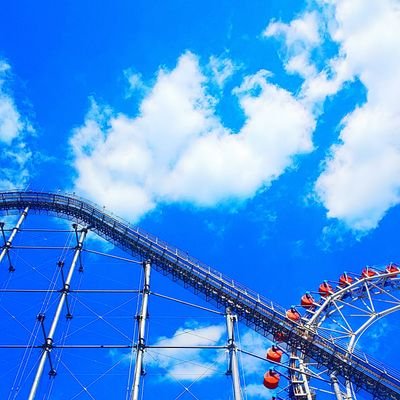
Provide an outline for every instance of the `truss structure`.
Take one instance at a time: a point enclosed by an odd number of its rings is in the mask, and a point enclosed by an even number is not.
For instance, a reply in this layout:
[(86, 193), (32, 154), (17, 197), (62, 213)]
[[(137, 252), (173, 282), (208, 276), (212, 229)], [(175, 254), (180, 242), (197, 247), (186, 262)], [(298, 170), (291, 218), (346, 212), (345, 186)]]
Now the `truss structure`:
[[(378, 399), (400, 399), (400, 376), (399, 372), (384, 365), (363, 353), (347, 347), (314, 324), (305, 324), (289, 320), (286, 316), (286, 310), (277, 304), (256, 293), (197, 260), (188, 254), (108, 213), (97, 206), (74, 195), (64, 195), (57, 193), (11, 191), (0, 193), (0, 209), (3, 213), (28, 212), (44, 213), (76, 221), (126, 252), (151, 262), (151, 267), (223, 309), (228, 309), (248, 326), (266, 337), (280, 336), (289, 348), (294, 348), (306, 357), (314, 360), (318, 365), (326, 367), (332, 374), (343, 378), (357, 387), (366, 390)], [(10, 240), (5, 242), (0, 258), (7, 256), (8, 250), (12, 245)]]

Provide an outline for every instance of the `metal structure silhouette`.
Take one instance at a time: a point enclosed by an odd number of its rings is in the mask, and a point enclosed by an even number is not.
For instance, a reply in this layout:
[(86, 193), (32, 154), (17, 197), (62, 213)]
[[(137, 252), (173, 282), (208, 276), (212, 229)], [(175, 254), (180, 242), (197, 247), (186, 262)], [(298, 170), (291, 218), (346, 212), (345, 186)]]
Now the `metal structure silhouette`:
[[(76, 244), (73, 258), (70, 264), (67, 276), (63, 280), (59, 301), (49, 331), (45, 333), (41, 356), (29, 399), (34, 399), (46, 359), (51, 362), (50, 352), (57, 346), (52, 340), (62, 308), (69, 313), (68, 298), (71, 277), (79, 262), (80, 254), (87, 231), (91, 231), (133, 256), (140, 258), (144, 262), (146, 279), (141, 290), (142, 304), (139, 319), (138, 342), (135, 346), (136, 352), (135, 376), (131, 399), (137, 400), (143, 352), (145, 348), (144, 337), (147, 308), (146, 296), (149, 292), (149, 272), (150, 268), (172, 279), (226, 312), (229, 337), (228, 345), (235, 400), (241, 399), (237, 374), (236, 346), (229, 322), (233, 315), (248, 326), (267, 338), (278, 338), (289, 355), (290, 397), (300, 400), (312, 400), (314, 395), (308, 384), (309, 374), (305, 366), (311, 358), (320, 368), (327, 368), (337, 398), (351, 398), (354, 387), (365, 390), (378, 399), (400, 399), (400, 374), (355, 349), (356, 336), (349, 334), (345, 341), (323, 328), (326, 316), (336, 311), (342, 319), (347, 320), (342, 310), (345, 296), (357, 300), (366, 294), (369, 298), (375, 295), (374, 291), (387, 291), (387, 284), (398, 278), (396, 271), (366, 276), (324, 296), (305, 312), (304, 316), (297, 322), (287, 317), (287, 312), (284, 308), (195, 259), (186, 253), (106, 212), (97, 206), (73, 195), (64, 195), (59, 193), (10, 191), (0, 193), (0, 211), (7, 213), (23, 213), (7, 239), (3, 230), (4, 243), (0, 257), (0, 261), (8, 257), (13, 241), (27, 213), (42, 213), (77, 222), (84, 229), (76, 229)], [(363, 331), (375, 320), (399, 308), (398, 307), (377, 311), (373, 309), (364, 323), (360, 325), (359, 332)], [(342, 392), (337, 383), (338, 377), (346, 383), (347, 392)], [(13, 266), (9, 258), (9, 271), (13, 273)], [(38, 315), (39, 324), (45, 317)]]

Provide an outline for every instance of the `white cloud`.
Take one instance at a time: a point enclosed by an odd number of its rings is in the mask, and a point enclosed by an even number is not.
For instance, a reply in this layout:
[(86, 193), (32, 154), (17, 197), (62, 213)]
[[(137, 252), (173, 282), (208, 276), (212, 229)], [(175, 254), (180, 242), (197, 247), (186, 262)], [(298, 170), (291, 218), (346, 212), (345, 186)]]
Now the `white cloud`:
[[(247, 396), (247, 398), (256, 399), (264, 399), (268, 398), (266, 396), (271, 394), (269, 390), (264, 387), (262, 383), (258, 384), (252, 383), (254, 384), (247, 384), (245, 388), (245, 392)], [(260, 382), (262, 382), (263, 377), (260, 377)]]
[(372, 107), (367, 104), (353, 112), (344, 120), (344, 128), (341, 133), (342, 144), (332, 148), (332, 158), (327, 161), (326, 167), (316, 184), (316, 189), (328, 210), (328, 217), (341, 219), (354, 229), (363, 230), (374, 228), (382, 218), (389, 208), (400, 202), (400, 115), (391, 113), (380, 107)]
[(311, 53), (321, 42), (320, 31), (320, 22), (318, 12), (305, 12), (300, 18), (292, 20), (289, 24), (274, 21), (269, 24), (263, 33), (263, 36), (268, 38), (273, 37), (283, 38), (287, 54), (287, 59), (285, 65), (287, 72), (292, 73), (296, 73), (304, 77), (314, 76), (317, 70), (310, 60)]
[(399, 3), (389, 0), (376, 1), (356, 1), (352, 2), (336, 1), (336, 11), (337, 29), (334, 36), (339, 43), (347, 71), (359, 78), (367, 90), (367, 102), (349, 113), (343, 121), (343, 128), (340, 134), (340, 144), (333, 146), (322, 173), (316, 184), (316, 192), (328, 211), (328, 216), (342, 220), (352, 229), (365, 231), (376, 227), (387, 211), (400, 202), (400, 112), (398, 105), (398, 89), (400, 85), (400, 18)]
[[(149, 354), (146, 357), (146, 363), (149, 367), (160, 368), (166, 371), (162, 378), (167, 380), (194, 381), (200, 377), (205, 378), (213, 376), (217, 373), (224, 373), (224, 366), (226, 366), (226, 350), (192, 349), (164, 348), (166, 349), (148, 349)], [(221, 325), (213, 325), (209, 326), (198, 326), (194, 328), (183, 327), (178, 329), (171, 338), (164, 337), (160, 338), (154, 345), (161, 346), (204, 346), (225, 345), (225, 326)]]
[[(178, 348), (170, 348), (184, 346), (188, 347), (203, 346), (227, 346), (226, 324), (205, 326), (193, 321), (187, 321), (183, 327), (178, 328), (171, 337), (161, 337), (154, 343), (149, 343), (149, 346), (163, 346), (167, 348), (147, 348), (145, 356), (145, 363), (149, 371), (164, 380), (193, 382), (200, 378), (209, 378), (223, 375), (228, 369), (228, 351), (224, 349)], [(237, 347), (263, 358), (271, 344), (269, 340), (251, 330), (246, 328), (244, 333), (240, 337), (236, 329), (235, 342)], [(263, 374), (271, 366), (267, 361), (250, 356), (238, 351), (239, 363), (239, 369), (248, 382), (258, 378), (261, 384)], [(113, 350), (109, 354), (115, 362), (121, 360), (126, 363), (131, 363), (132, 354)], [(257, 390), (256, 385), (250, 385), (255, 387), (249, 390), (247, 385), (247, 393), (253, 395)], [(160, 368), (163, 372), (160, 374), (155, 371)]]
[(247, 118), (239, 133), (232, 132), (224, 126), (216, 114), (215, 107), (217, 99), (208, 94), (207, 87), (211, 79), (202, 72), (197, 57), (189, 52), (179, 58), (176, 68), (171, 71), (160, 70), (154, 85), (141, 102), (138, 117), (130, 118), (122, 114), (112, 114), (110, 110), (102, 110), (94, 103), (83, 126), (75, 130), (71, 142), (75, 158), (74, 163), (78, 176), (75, 182), (75, 190), (132, 219), (138, 218), (161, 202), (190, 202), (200, 206), (211, 206), (230, 199), (243, 200), (252, 196), (262, 187), (267, 187), (293, 164), (294, 156), (312, 151), (311, 135), (315, 123), (311, 113), (289, 92), (268, 82), (268, 74), (263, 71), (246, 78), (241, 86), (234, 91)]
[[(367, 92), (367, 101), (349, 113), (342, 121), (339, 143), (333, 145), (323, 166), (323, 170), (315, 185), (315, 193), (327, 210), (327, 216), (341, 221), (352, 230), (365, 231), (376, 227), (387, 211), (400, 202), (400, 110), (398, 106), (398, 90), (400, 83), (400, 6), (395, 0), (358, 0), (349, 2), (344, 0), (315, 0), (303, 14), (287, 24), (273, 21), (266, 28), (263, 36), (283, 38), (286, 50), (285, 68), (290, 73), (298, 73), (304, 80), (298, 97), (307, 109), (313, 110), (315, 117), (319, 116), (326, 97), (334, 95), (344, 87), (345, 83), (357, 79), (363, 84)], [(336, 47), (336, 53), (329, 57), (325, 56)]]
[(32, 127), (22, 118), (16, 106), (13, 98), (6, 89), (6, 84), (9, 79), (10, 67), (5, 61), (0, 60), (0, 143), (1, 147), (0, 160), (2, 166), (0, 177), (0, 187), (7, 190), (12, 188), (25, 186), (28, 181), (29, 177), (28, 165), (31, 157), (31, 153), (25, 142), (25, 134), (33, 131)]
[(23, 127), (21, 120), (20, 115), (17, 110), (12, 97), (5, 92), (4, 87), (5, 81), (7, 77), (10, 67), (6, 62), (0, 60), (0, 142), (9, 145), (11, 144), (12, 140), (16, 138)]
[(236, 69), (232, 61), (227, 58), (211, 56), (209, 60), (209, 66), (212, 72), (214, 80), (221, 89), (227, 80), (232, 76)]
[(128, 80), (130, 85), (130, 89), (133, 90), (142, 90), (146, 87), (145, 86), (142, 80), (141, 74), (139, 74), (131, 73), (130, 75), (129, 73)]
[(319, 7), (320, 11), (306, 11), (299, 17), (287, 24), (274, 21), (269, 24), (263, 33), (264, 37), (283, 39), (285, 51), (285, 68), (288, 73), (300, 75), (304, 80), (300, 90), (299, 97), (307, 108), (312, 109), (317, 116), (322, 112), (322, 105), (326, 98), (335, 94), (340, 90), (345, 82), (352, 79), (353, 75), (349, 68), (346, 58), (340, 51), (337, 55), (330, 59), (326, 59), (323, 55), (325, 42), (336, 40), (338, 29), (334, 22), (334, 15), (331, 4), (324, 4)]
[[(251, 330), (246, 329), (245, 333), (240, 338), (236, 338), (237, 346), (241, 348), (246, 351), (256, 355), (256, 356), (264, 358), (266, 354), (267, 350), (272, 344), (269, 340), (257, 333)], [(243, 353), (239, 353), (240, 357), (241, 368), (247, 378), (250, 375), (255, 375), (260, 376), (260, 382), (262, 382), (262, 377), (264, 373), (271, 365), (264, 359), (259, 359), (249, 355)]]

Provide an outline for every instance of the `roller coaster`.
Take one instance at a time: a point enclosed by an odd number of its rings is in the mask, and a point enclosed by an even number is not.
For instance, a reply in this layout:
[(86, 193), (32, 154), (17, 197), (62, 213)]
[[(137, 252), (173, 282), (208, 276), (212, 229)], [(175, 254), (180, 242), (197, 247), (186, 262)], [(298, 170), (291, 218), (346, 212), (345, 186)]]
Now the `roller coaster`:
[[(82, 267), (80, 259), (87, 233), (92, 232), (120, 249), (129, 257), (133, 257), (142, 263), (144, 273), (143, 286), (138, 292), (142, 301), (137, 315), (138, 323), (137, 343), (123, 347), (135, 352), (134, 378), (129, 389), (130, 397), (135, 400), (139, 398), (139, 389), (143, 373), (143, 359), (145, 351), (149, 347), (144, 340), (145, 335), (148, 300), (150, 293), (150, 271), (154, 269), (210, 303), (225, 314), (229, 340), (225, 347), (230, 357), (229, 371), (233, 382), (233, 399), (238, 400), (242, 398), (236, 353), (242, 350), (237, 347), (232, 329), (236, 319), (274, 343), (267, 359), (272, 363), (264, 378), (264, 385), (276, 389), (280, 376), (272, 365), (285, 366), (288, 372), (288, 385), (280, 392), (269, 397), (275, 399), (313, 400), (317, 397), (310, 378), (319, 379), (322, 369), (330, 384), (332, 396), (338, 400), (355, 399), (357, 390), (364, 390), (377, 399), (400, 399), (400, 373), (356, 349), (358, 337), (375, 321), (399, 309), (398, 299), (392, 294), (400, 287), (399, 278), (400, 270), (394, 263), (380, 268), (365, 269), (360, 275), (345, 274), (336, 282), (323, 282), (315, 294), (306, 293), (297, 305), (288, 310), (224, 275), (164, 241), (124, 221), (92, 203), (71, 194), (25, 191), (8, 191), (0, 194), (0, 213), (5, 214), (20, 214), (19, 220), (11, 230), (1, 226), (4, 240), (0, 260), (9, 264), (8, 273), (13, 274), (15, 269), (10, 256), (16, 247), (13, 242), (20, 232), (27, 214), (36, 214), (73, 221), (76, 239), (70, 265), (67, 273), (62, 272), (62, 287), (54, 290), (58, 297), (50, 327), (45, 329), (45, 314), (38, 313), (37, 322), (44, 335), (40, 344), (28, 342), (24, 344), (0, 343), (0, 349), (38, 349), (40, 354), (29, 390), (29, 400), (37, 399), (45, 363), (50, 362), (49, 376), (57, 374), (51, 363), (51, 352), (59, 346), (54, 337), (62, 313), (66, 311), (67, 319), (70, 314), (69, 297), (75, 291), (70, 282), (74, 271)], [(17, 293), (19, 289), (7, 289), (4, 285), (1, 295), (12, 292)], [(362, 318), (353, 323), (355, 309)], [(273, 357), (274, 352), (279, 354), (278, 358)], [(8, 398), (18, 398), (17, 394)], [(376, 302), (375, 298), (383, 299)]]

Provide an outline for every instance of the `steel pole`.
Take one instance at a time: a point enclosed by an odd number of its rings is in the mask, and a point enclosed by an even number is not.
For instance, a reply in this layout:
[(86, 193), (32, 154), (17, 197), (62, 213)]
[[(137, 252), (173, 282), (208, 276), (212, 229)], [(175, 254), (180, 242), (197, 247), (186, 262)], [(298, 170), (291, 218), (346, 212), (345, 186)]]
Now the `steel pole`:
[(22, 213), (15, 227), (13, 228), (11, 233), (8, 239), (5, 244), (3, 249), (0, 254), (0, 263), (1, 263), (4, 257), (8, 252), (12, 244), (12, 242), (14, 238), (19, 230), (24, 220), (27, 215), (29, 208), (30, 207), (26, 207)]
[(332, 372), (330, 375), (331, 383), (337, 400), (343, 400), (342, 392), (341, 391), (339, 385), (338, 379), (335, 372)]
[(233, 392), (234, 400), (242, 400), (239, 371), (238, 364), (237, 353), (237, 349), (235, 344), (234, 335), (234, 325), (237, 319), (236, 316), (231, 313), (231, 309), (228, 307), (226, 310), (226, 321), (228, 340), (229, 361), (229, 365), (227, 373), (232, 376), (232, 380)]
[(28, 400), (33, 400), (35, 397), (43, 371), (44, 367), (47, 357), (50, 353), (53, 347), (53, 341), (54, 335), (62, 310), (67, 297), (70, 290), (70, 285), (72, 277), (79, 255), (82, 251), (83, 243), (87, 233), (87, 228), (83, 228), (75, 250), (73, 258), (67, 277), (66, 277), (57, 308), (54, 316), (52, 322), (51, 326), (43, 347), (43, 351), (40, 358), (39, 363), (35, 377), (33, 382), (31, 388)]
[(143, 359), (145, 348), (145, 335), (146, 321), (148, 313), (148, 302), (150, 291), (150, 277), (151, 265), (150, 261), (146, 261), (143, 265), (144, 269), (144, 284), (142, 294), (142, 301), (141, 306), (140, 313), (137, 317), (138, 323), (138, 342), (136, 348), (136, 360), (134, 372), (134, 377), (131, 395), (131, 400), (138, 400), (139, 396), (139, 392), (140, 378), (144, 374), (143, 369)]

